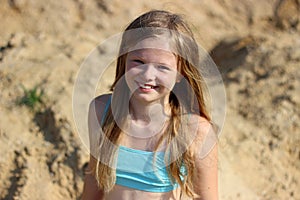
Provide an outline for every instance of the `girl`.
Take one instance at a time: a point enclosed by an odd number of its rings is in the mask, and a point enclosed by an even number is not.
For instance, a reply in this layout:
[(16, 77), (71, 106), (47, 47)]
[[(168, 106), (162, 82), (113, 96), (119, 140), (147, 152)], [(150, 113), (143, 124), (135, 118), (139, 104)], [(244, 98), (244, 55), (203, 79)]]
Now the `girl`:
[[(99, 96), (92, 101), (89, 112), (89, 129), (91, 152), (90, 160), (84, 184), (83, 199), (89, 200), (104, 199), (131, 200), (141, 199), (145, 200), (162, 199), (206, 199), (213, 200), (218, 199), (217, 178), (217, 152), (216, 137), (205, 103), (203, 79), (198, 70), (200, 64), (197, 45), (190, 29), (180, 16), (166, 11), (154, 10), (141, 15), (128, 26), (123, 34), (117, 64), (115, 80), (111, 88), (114, 93)], [(209, 136), (213, 142), (207, 154), (203, 152), (203, 142)]]

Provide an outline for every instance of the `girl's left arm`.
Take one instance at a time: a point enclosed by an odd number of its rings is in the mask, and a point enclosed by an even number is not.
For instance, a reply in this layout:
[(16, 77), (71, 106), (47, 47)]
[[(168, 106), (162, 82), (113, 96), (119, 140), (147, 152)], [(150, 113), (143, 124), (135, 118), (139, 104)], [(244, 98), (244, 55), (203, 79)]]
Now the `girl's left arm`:
[(202, 119), (199, 124), (197, 136), (195, 144), (193, 148), (194, 153), (195, 165), (195, 170), (193, 179), (193, 183), (194, 191), (200, 196), (193, 200), (218, 200), (218, 152), (217, 137), (215, 132), (211, 124), (207, 121)]

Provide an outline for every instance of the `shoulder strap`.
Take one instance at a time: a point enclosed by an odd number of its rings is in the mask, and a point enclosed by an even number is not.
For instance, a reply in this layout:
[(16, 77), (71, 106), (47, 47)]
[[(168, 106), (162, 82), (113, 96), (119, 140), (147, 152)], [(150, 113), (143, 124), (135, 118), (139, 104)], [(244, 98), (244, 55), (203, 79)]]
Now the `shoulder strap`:
[(109, 108), (111, 101), (111, 96), (109, 96), (109, 98), (105, 106), (101, 121), (101, 125), (105, 124), (104, 123), (105, 118)]

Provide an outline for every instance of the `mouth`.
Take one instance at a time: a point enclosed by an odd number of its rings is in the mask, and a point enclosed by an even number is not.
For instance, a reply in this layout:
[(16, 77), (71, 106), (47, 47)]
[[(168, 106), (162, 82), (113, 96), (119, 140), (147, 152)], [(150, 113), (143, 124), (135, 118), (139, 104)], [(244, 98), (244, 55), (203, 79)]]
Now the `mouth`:
[(160, 86), (148, 84), (144, 84), (138, 83), (139, 88), (146, 90), (149, 90), (158, 88)]

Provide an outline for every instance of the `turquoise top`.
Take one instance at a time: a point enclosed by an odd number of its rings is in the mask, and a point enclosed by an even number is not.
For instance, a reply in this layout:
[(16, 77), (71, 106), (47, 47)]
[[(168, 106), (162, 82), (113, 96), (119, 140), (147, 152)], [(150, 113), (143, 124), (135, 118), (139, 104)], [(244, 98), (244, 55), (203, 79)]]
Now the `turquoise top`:
[[(116, 174), (116, 184), (119, 185), (124, 186), (135, 189), (152, 192), (167, 192), (173, 190), (178, 187), (178, 183), (172, 183), (168, 175), (167, 169), (166, 165), (164, 161), (165, 152), (155, 152), (157, 153), (146, 151), (134, 149), (123, 146), (119, 146), (117, 165)], [(184, 174), (186, 169), (182, 166), (180, 171)]]
[[(153, 152), (135, 149), (130, 148), (123, 146), (119, 146), (118, 153), (117, 165), (116, 170), (116, 184), (119, 185), (139, 190), (151, 192), (167, 192), (173, 190), (178, 187), (178, 183), (173, 183), (170, 179), (168, 175), (166, 164), (164, 161), (165, 152), (161, 151)], [(108, 109), (110, 103), (110, 99), (106, 106), (104, 112), (104, 117)], [(182, 174), (186, 175), (185, 174), (186, 170), (183, 165), (180, 170)], [(182, 175), (181, 177), (182, 181), (183, 179)]]

